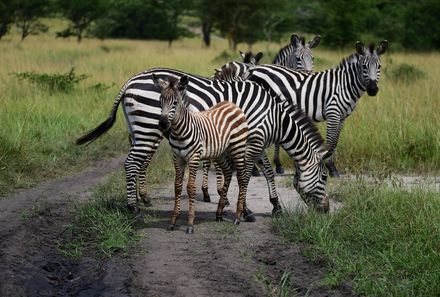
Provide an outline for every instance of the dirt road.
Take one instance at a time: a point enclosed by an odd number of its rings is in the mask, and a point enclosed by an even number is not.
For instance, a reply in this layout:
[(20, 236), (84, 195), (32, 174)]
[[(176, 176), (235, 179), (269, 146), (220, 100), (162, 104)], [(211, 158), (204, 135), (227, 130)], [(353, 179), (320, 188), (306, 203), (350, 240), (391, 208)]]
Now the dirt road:
[[(140, 242), (129, 257), (117, 256), (107, 261), (86, 257), (78, 261), (68, 260), (56, 250), (57, 243), (70, 220), (73, 200), (84, 200), (90, 196), (90, 188), (104, 181), (107, 174), (121, 168), (123, 159), (119, 158), (98, 163), (94, 168), (65, 178), (50, 181), (29, 190), (20, 191), (0, 201), (0, 270), (2, 274), (0, 281), (0, 296), (267, 296), (276, 287), (285, 271), (290, 272), (290, 285), (299, 296), (352, 296), (348, 288), (333, 290), (317, 286), (324, 274), (322, 266), (311, 263), (301, 255), (302, 247), (283, 244), (271, 228), (270, 221), (271, 206), (268, 200), (268, 191), (263, 177), (253, 178), (249, 187), (248, 204), (257, 215), (257, 223), (242, 223), (237, 227), (232, 225), (232, 207), (228, 207), (228, 214), (224, 222), (215, 222), (215, 210), (218, 197), (215, 193), (215, 178), (211, 175), (210, 182), (212, 203), (196, 202), (196, 219), (195, 232), (192, 236), (185, 233), (187, 198), (182, 201), (183, 211), (179, 221), (180, 228), (171, 232), (166, 231), (173, 204), (173, 185), (165, 185), (152, 191), (153, 206), (147, 211), (158, 220), (148, 227), (138, 231), (143, 235)], [(301, 204), (294, 190), (284, 187), (282, 178), (277, 177), (279, 194), (284, 204), (289, 207)], [(229, 195), (232, 205), (236, 203), (237, 189), (235, 180)], [(37, 216), (26, 220), (28, 211), (39, 212)]]

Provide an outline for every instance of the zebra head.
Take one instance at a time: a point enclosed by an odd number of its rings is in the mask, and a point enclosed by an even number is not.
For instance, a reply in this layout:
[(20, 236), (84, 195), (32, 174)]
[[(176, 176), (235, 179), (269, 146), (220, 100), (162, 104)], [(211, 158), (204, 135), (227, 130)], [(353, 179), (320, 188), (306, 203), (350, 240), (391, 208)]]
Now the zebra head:
[(186, 87), (189, 81), (188, 76), (184, 75), (180, 79), (170, 76), (169, 75), (166, 79), (162, 79), (153, 74), (152, 78), (155, 85), (161, 92), (160, 98), (160, 102), (162, 110), (160, 119), (159, 120), (159, 125), (162, 129), (164, 133), (168, 132), (170, 128), (170, 122), (172, 122), (175, 117), (177, 108), (179, 104), (184, 104), (183, 101), (185, 94)]
[(368, 48), (363, 45), (360, 41), (356, 42), (356, 51), (359, 56), (358, 62), (357, 63), (358, 71), (361, 76), (361, 83), (365, 86), (368, 96), (374, 96), (379, 92), (378, 84), (380, 76), (380, 70), (381, 66), (380, 55), (384, 54), (388, 47), (388, 40), (383, 40), (375, 50), (374, 44), (370, 44)]
[(272, 64), (276, 64), (288, 67), (294, 69), (302, 70), (311, 71), (313, 70), (314, 58), (311, 49), (319, 45), (321, 39), (320, 35), (315, 36), (312, 40), (306, 43), (304, 38), (300, 37), (296, 34), (292, 34), (291, 37), (290, 44), (281, 49), (275, 58)]
[(263, 55), (262, 51), (258, 53), (254, 56), (251, 51), (246, 52), (244, 53), (241, 51), (239, 51), (241, 58), (242, 56), (243, 62), (243, 63), (257, 65), (261, 59)]
[(232, 81), (239, 80), (243, 80), (242, 75), (248, 70), (249, 66), (253, 65), (257, 65), (263, 56), (263, 53), (260, 52), (254, 56), (251, 51), (244, 53), (240, 51), (240, 55), (243, 59), (243, 62), (239, 62), (233, 61), (234, 62), (229, 62), (224, 65), (219, 69), (215, 69), (215, 73), (213, 78), (216, 80)]
[(325, 165), (325, 161), (332, 156), (332, 152), (327, 150), (316, 154), (312, 159), (307, 160), (307, 166), (302, 166), (302, 170), (297, 166), (294, 178), (294, 187), (300, 195), (307, 205), (311, 205), (317, 210), (323, 212), (328, 212), (329, 208), (329, 199), (326, 190), (326, 186), (328, 174)]

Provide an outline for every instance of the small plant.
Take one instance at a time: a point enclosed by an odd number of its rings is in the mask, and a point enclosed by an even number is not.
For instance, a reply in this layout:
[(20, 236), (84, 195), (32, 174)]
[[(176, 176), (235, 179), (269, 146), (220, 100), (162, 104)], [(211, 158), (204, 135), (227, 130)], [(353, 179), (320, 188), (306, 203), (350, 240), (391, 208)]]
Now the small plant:
[(426, 77), (426, 73), (415, 66), (410, 64), (405, 63), (401, 63), (393, 64), (391, 59), (390, 64), (390, 66), (385, 69), (385, 73), (391, 80), (405, 82), (413, 82), (417, 80), (422, 79)]
[(88, 76), (83, 74), (79, 75), (75, 74), (73, 66), (70, 71), (66, 73), (57, 73), (53, 74), (41, 73), (29, 72), (13, 73), (18, 79), (23, 80), (28, 80), (33, 83), (37, 84), (37, 85), (50, 91), (55, 91), (68, 92), (72, 91), (75, 85), (81, 81), (87, 78)]
[(290, 281), (290, 277), (291, 273), (284, 271), (278, 283), (279, 284), (274, 284), (274, 282), (267, 277), (262, 271), (258, 271), (256, 275), (257, 280), (265, 285), (267, 292), (267, 296), (272, 297), (292, 297), (297, 296), (297, 290), (291, 286)]

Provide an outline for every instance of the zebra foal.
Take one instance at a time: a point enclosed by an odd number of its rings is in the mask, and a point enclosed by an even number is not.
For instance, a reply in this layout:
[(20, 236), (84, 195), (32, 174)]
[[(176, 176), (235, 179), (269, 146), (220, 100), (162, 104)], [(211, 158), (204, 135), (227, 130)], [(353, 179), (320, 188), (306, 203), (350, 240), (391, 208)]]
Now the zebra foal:
[(244, 185), (246, 144), (248, 133), (248, 127), (245, 115), (235, 104), (227, 101), (220, 102), (206, 111), (198, 112), (192, 112), (185, 106), (185, 91), (189, 80), (188, 76), (183, 76), (179, 79), (171, 76), (162, 79), (153, 74), (153, 82), (161, 91), (160, 100), (162, 115), (159, 125), (164, 128), (170, 127), (169, 143), (173, 151), (173, 156), (175, 171), (175, 202), (173, 214), (168, 229), (173, 230), (180, 213), (180, 200), (185, 167), (189, 165), (189, 176), (187, 188), (189, 203), (187, 233), (193, 233), (195, 216), (194, 203), (196, 193), (195, 180), (200, 160), (213, 160), (219, 165), (225, 176), (224, 184), (219, 187), (220, 198), (216, 215), (217, 220), (221, 220), (227, 192), (232, 175), (229, 162), (231, 159), (237, 171), (237, 178), (239, 186), (239, 194), (234, 224), (239, 224), (244, 207), (245, 195)]

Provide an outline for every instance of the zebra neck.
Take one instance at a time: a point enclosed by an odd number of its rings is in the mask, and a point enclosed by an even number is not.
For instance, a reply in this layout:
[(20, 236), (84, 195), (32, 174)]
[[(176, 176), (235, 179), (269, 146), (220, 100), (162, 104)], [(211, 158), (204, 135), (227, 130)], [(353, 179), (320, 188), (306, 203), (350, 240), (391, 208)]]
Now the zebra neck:
[(178, 103), (177, 107), (176, 105), (176, 110), (174, 118), (171, 121), (171, 125), (173, 134), (177, 135), (181, 134), (183, 130), (187, 130), (193, 123), (193, 115), (183, 103)]
[(359, 58), (354, 54), (343, 60), (339, 66), (335, 70), (335, 77), (340, 81), (336, 84), (340, 86), (339, 94), (340, 93), (338, 97), (345, 100), (349, 99), (356, 103), (360, 98), (366, 90), (366, 86), (362, 82), (362, 73), (359, 69), (358, 64)]

